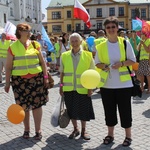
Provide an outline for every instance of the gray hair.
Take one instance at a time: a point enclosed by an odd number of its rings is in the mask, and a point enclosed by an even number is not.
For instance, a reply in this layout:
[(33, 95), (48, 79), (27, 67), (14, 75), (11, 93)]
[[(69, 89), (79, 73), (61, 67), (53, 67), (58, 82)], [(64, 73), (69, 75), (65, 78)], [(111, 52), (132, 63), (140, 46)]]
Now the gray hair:
[(76, 37), (81, 41), (84, 39), (79, 35), (81, 34), (76, 33), (72, 33), (69, 38), (69, 42), (72, 37)]

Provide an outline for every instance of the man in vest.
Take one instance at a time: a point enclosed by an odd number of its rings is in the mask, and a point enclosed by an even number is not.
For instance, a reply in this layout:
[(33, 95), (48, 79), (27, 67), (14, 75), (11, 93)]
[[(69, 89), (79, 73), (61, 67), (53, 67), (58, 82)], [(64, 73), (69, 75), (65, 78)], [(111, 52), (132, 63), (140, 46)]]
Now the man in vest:
[(98, 38), (94, 40), (95, 46), (106, 40), (105, 33), (103, 30), (99, 30), (97, 36), (98, 34)]
[(4, 33), (2, 33), (0, 43), (0, 83), (2, 83), (2, 78), (3, 66), (5, 68), (6, 63), (7, 51), (8, 47), (10, 46), (11, 40), (6, 40), (6, 34)]

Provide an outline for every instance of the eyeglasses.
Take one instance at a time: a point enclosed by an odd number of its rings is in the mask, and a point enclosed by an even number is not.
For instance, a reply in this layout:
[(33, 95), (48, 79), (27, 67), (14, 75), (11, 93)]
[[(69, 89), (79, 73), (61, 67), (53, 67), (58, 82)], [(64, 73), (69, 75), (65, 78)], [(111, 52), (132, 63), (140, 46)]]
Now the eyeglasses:
[(22, 30), (23, 32), (30, 33), (32, 31), (30, 30)]
[(107, 26), (106, 29), (115, 29), (117, 27), (115, 26)]

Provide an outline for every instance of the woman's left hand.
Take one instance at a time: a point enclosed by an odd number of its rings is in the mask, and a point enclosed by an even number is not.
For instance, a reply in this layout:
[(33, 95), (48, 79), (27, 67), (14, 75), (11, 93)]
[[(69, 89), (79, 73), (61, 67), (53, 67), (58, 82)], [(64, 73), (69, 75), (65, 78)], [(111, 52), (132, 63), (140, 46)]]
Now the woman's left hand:
[(88, 90), (88, 97), (91, 97), (92, 93), (93, 95), (93, 90), (89, 89)]
[(45, 79), (44, 77), (44, 86), (47, 87), (49, 86), (49, 79)]

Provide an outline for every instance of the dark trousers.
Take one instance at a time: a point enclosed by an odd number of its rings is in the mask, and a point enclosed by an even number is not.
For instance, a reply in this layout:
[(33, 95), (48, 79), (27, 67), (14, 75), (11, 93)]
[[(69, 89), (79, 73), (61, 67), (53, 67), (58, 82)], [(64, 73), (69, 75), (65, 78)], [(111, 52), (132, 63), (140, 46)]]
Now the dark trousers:
[(122, 127), (124, 128), (128, 128), (132, 126), (132, 121), (131, 104), (131, 94), (132, 88), (128, 88), (112, 89), (101, 88), (101, 94), (103, 106), (104, 107), (105, 117), (106, 125), (109, 126), (114, 126), (118, 123), (117, 116), (117, 108), (118, 108), (121, 124)]

